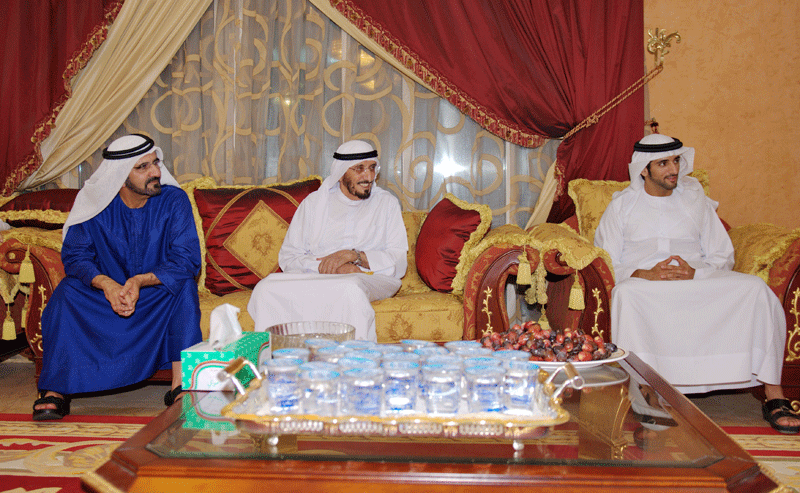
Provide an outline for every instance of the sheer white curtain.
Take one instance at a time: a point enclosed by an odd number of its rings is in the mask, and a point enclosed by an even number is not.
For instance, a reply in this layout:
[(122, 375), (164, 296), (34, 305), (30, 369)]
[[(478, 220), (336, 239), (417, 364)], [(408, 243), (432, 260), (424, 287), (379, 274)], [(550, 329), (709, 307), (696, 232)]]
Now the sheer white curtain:
[[(262, 184), (282, 182), (310, 175), (326, 175), (332, 153), (343, 141), (355, 138), (369, 141), (379, 149), (382, 168), (378, 183), (398, 196), (405, 210), (429, 210), (447, 191), (467, 201), (486, 204), (493, 208), (495, 225), (513, 223), (525, 227), (541, 190), (545, 175), (555, 159), (557, 140), (533, 150), (515, 146), (487, 132), (448, 103), (398, 71), (358, 43), (306, 0), (215, 0), (134, 111), (104, 145), (123, 133), (146, 132), (164, 149), (166, 159), (180, 183), (202, 176), (211, 176), (223, 184)], [(99, 150), (79, 167), (60, 178), (60, 186), (79, 187), (101, 160)]]

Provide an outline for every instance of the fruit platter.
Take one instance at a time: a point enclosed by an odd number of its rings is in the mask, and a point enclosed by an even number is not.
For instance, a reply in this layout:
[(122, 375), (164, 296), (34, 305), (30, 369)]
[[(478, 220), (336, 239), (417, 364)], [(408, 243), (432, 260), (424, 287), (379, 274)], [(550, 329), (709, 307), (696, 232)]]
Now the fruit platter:
[(605, 341), (599, 336), (592, 337), (581, 330), (564, 329), (560, 330), (543, 327), (537, 322), (529, 321), (520, 324), (515, 324), (505, 332), (496, 332), (483, 336), (480, 341), (482, 345), (495, 351), (504, 350), (523, 350), (531, 353), (530, 361), (550, 363), (581, 363), (596, 362), (603, 363), (612, 358), (616, 361), (625, 355), (625, 351), (618, 349), (616, 345)]

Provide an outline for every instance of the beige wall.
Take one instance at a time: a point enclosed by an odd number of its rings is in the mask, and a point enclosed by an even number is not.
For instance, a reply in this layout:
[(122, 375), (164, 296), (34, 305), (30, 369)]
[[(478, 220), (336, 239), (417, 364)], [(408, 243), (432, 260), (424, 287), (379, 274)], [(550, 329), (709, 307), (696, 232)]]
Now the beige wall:
[[(662, 28), (669, 32), (678, 31), (682, 38), (679, 44), (673, 42), (670, 53), (665, 56), (665, 70), (649, 84), (650, 115), (660, 123), (660, 132), (681, 139), (685, 144), (696, 148), (695, 167), (709, 170), (711, 177), (711, 197), (720, 202), (718, 213), (733, 226), (759, 222), (768, 222), (794, 228), (800, 227), (800, 81), (800, 55), (796, 34), (800, 21), (800, 1), (726, 0), (644, 0), (645, 39), (648, 29)], [(647, 69), (653, 68), (654, 56), (646, 54)]]

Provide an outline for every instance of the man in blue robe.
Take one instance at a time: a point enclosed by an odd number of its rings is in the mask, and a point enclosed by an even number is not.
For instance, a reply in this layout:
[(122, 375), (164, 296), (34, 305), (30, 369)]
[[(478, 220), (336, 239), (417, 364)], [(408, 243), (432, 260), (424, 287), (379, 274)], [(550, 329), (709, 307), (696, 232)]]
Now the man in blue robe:
[(140, 135), (130, 135), (116, 140), (103, 152), (104, 161), (77, 196), (63, 231), (62, 260), (66, 274), (55, 290), (42, 315), (43, 368), (38, 382), (39, 398), (34, 402), (33, 420), (59, 419), (69, 414), (70, 394), (114, 389), (144, 380), (160, 369), (172, 368), (172, 388), (164, 398), (170, 405), (180, 393), (180, 351), (201, 341), (199, 300), (195, 277), (199, 272), (201, 257), (198, 238), (189, 199), (163, 164), (163, 153), (150, 138)]

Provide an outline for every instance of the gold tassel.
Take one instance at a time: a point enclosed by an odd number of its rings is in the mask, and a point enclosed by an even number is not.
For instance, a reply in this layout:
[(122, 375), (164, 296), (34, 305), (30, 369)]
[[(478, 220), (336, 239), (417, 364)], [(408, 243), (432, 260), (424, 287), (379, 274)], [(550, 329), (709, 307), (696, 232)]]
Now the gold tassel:
[(524, 247), (522, 253), (518, 256), (519, 263), (518, 267), (517, 282), (518, 285), (531, 285), (532, 283), (530, 264), (527, 257), (527, 254)]
[(543, 307), (541, 315), (539, 318), (538, 322), (542, 329), (543, 330), (550, 330), (550, 325), (546, 315), (546, 311)]
[(12, 340), (16, 339), (16, 327), (14, 322), (11, 316), (10, 309), (10, 305), (7, 305), (6, 315), (3, 323), (2, 338), (4, 340)]
[(575, 276), (573, 284), (570, 291), (569, 304), (569, 309), (574, 310), (585, 310), (584, 292), (578, 276), (578, 272), (575, 272)]
[(30, 303), (30, 296), (26, 294), (25, 304), (24, 305), (21, 313), (20, 324), (23, 330), (27, 328), (27, 316), (29, 311)]
[(544, 305), (548, 303), (547, 288), (546, 276), (547, 272), (544, 266), (544, 262), (540, 262), (536, 269), (535, 273), (536, 289), (536, 295), (538, 303)]
[(26, 252), (25, 256), (21, 264), (19, 274), (19, 283), (31, 283), (35, 282), (35, 275), (32, 262), (29, 255), (30, 247)]
[(536, 289), (533, 285), (526, 290), (525, 295), (525, 300), (527, 304), (532, 305), (536, 303), (537, 302), (536, 297)]

